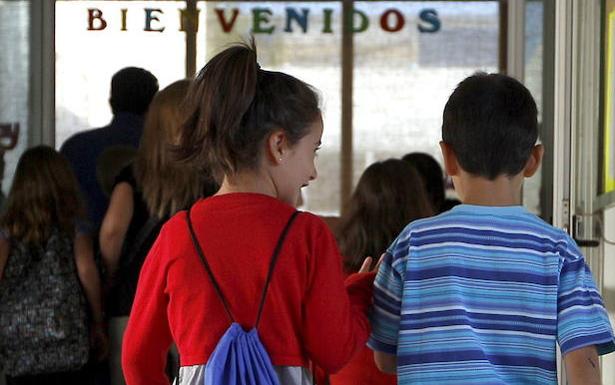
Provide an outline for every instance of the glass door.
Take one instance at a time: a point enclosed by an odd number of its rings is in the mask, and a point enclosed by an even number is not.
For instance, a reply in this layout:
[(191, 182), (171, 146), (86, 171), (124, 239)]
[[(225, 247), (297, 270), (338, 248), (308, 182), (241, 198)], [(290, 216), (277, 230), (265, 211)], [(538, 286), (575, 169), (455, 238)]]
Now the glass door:
[(30, 35), (30, 2), (25, 0), (15, 1), (0, 0), (0, 64), (0, 180), (2, 184), (2, 189), (0, 193), (0, 206), (10, 187), (14, 171), (19, 157), (28, 144), (29, 110), (29, 63), (30, 47), (29, 43)]
[[(602, 99), (601, 104), (598, 141), (597, 145), (599, 157), (598, 190), (594, 200), (595, 214), (600, 221), (595, 235), (600, 242), (599, 254), (602, 260), (603, 278), (602, 287), (604, 299), (611, 319), (611, 323), (615, 325), (615, 0), (605, 0), (601, 6), (602, 29), (600, 42), (601, 62), (601, 83), (600, 95)], [(615, 385), (615, 356), (611, 354), (603, 359), (603, 381), (605, 385)]]
[[(545, 14), (553, 14), (553, 28), (546, 28), (545, 42), (552, 41), (552, 46), (545, 50), (544, 62), (552, 61), (553, 73), (552, 81), (543, 82), (545, 94), (553, 92), (542, 114), (543, 121), (553, 129), (545, 144), (547, 150), (545, 164), (549, 164), (550, 171), (547, 177), (551, 186), (552, 223), (570, 233), (580, 247), (591, 269), (611, 318), (611, 325), (615, 324), (615, 185), (615, 163), (613, 141), (615, 130), (613, 120), (614, 115), (615, 69), (615, 0), (591, 0), (580, 2), (572, 0), (545, 0)], [(601, 358), (602, 380), (604, 385), (615, 385), (615, 356), (611, 354)], [(559, 384), (566, 384), (565, 371), (561, 370)]]
[[(569, 112), (567, 117), (562, 113), (562, 120), (569, 122), (570, 142), (566, 147), (569, 151), (562, 160), (569, 179), (568, 202), (554, 202), (554, 206), (559, 206), (561, 222), (569, 226), (569, 231), (581, 248), (595, 277), (611, 319), (611, 325), (615, 324), (615, 155), (613, 143), (615, 138), (614, 110), (615, 59), (615, 0), (591, 0), (582, 2), (570, 1), (564, 15), (555, 22), (565, 20), (569, 27), (563, 30), (570, 38), (570, 56), (556, 56), (556, 69), (559, 64), (570, 70), (570, 79), (564, 82), (569, 99)], [(615, 385), (615, 356), (611, 354), (601, 358), (603, 385)], [(569, 66), (562, 65), (567, 59)]]

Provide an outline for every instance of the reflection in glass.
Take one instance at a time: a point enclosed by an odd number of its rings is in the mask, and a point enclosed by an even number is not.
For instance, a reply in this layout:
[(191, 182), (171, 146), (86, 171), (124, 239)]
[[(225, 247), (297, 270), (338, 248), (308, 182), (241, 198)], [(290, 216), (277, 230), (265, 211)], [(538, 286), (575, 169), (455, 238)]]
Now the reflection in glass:
[(181, 19), (180, 15), (185, 3), (174, 1), (56, 1), (56, 147), (60, 147), (67, 138), (76, 132), (108, 124), (111, 119), (111, 110), (108, 102), (111, 76), (120, 69), (129, 66), (143, 67), (153, 73), (159, 80), (160, 88), (185, 77), (185, 32), (180, 30)]
[(316, 87), (321, 94), (324, 124), (323, 144), (317, 159), (318, 178), (303, 191), (304, 204), (302, 209), (326, 215), (338, 214), (340, 206), (341, 86), (341, 2), (218, 2), (198, 2), (199, 16), (199, 25), (197, 49), (197, 68), (201, 68), (211, 57), (231, 43), (248, 39), (250, 31), (254, 32), (258, 51), (259, 63), (263, 69), (286, 72)]
[(360, 19), (367, 20), (368, 28), (354, 35), (355, 52), (354, 87), (354, 177), (355, 183), (365, 168), (374, 161), (403, 155), (415, 151), (426, 152), (441, 160), (439, 146), (443, 108), (450, 94), (459, 82), (476, 71), (498, 72), (499, 5), (497, 1), (474, 2), (393, 1), (389, 2), (356, 2), (355, 7), (361, 15), (355, 14), (355, 26), (360, 26)]
[[(532, 94), (536, 102), (538, 109), (539, 128), (542, 126), (543, 96), (543, 54), (544, 50), (543, 46), (544, 4), (543, 0), (532, 0), (526, 2), (525, 17), (525, 35), (524, 51), (525, 55), (524, 66), (524, 83)], [(540, 199), (541, 194), (542, 176), (542, 166), (532, 178), (527, 179), (524, 185), (523, 196), (524, 206), (537, 215), (541, 215), (542, 207)]]
[(0, 53), (0, 105), (0, 174), (2, 182), (2, 190), (4, 194), (8, 193), (19, 156), (27, 146), (28, 133), (29, 43), (29, 1), (0, 1)]

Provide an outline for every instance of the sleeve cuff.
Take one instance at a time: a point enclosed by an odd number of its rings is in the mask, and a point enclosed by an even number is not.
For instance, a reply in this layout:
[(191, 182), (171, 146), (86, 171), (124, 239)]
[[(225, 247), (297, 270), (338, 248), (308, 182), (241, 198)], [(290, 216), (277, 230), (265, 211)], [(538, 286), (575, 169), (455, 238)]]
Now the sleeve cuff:
[(597, 335), (577, 337), (564, 342), (560, 346), (563, 355), (575, 350), (592, 345), (596, 346), (598, 355), (604, 355), (615, 351), (615, 342), (611, 333), (605, 332)]

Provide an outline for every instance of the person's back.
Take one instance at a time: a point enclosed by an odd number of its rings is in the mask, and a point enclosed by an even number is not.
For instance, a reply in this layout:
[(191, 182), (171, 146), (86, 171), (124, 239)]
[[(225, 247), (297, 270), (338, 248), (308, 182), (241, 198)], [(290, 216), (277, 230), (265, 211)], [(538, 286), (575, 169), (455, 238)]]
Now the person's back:
[[(371, 164), (363, 173), (360, 178), (340, 222), (339, 231), (336, 237), (344, 260), (345, 274), (357, 272), (366, 256), (380, 256), (408, 222), (433, 215), (432, 207), (418, 171), (407, 162), (399, 159), (390, 159)], [(381, 373), (375, 366), (371, 350), (365, 347), (350, 363), (339, 372), (329, 376), (329, 384), (334, 385), (392, 385), (396, 384), (395, 376)]]
[(555, 340), (560, 343), (565, 354), (587, 344), (604, 344), (605, 353), (613, 339), (605, 312), (594, 312), (592, 306), (602, 304), (590, 273), (586, 270), (582, 254), (571, 239), (564, 232), (549, 225), (520, 206), (497, 207), (493, 206), (460, 205), (435, 218), (417, 221), (410, 225), (390, 248), (392, 264), (405, 267), (404, 271), (394, 270), (404, 278), (404, 299), (398, 357), (400, 383), (436, 384), (556, 384)]
[[(292, 226), (280, 254), (269, 290), (259, 329), (260, 336), (278, 370), (281, 378), (292, 376), (298, 379), (308, 374), (301, 368), (307, 366), (308, 357), (320, 363), (328, 370), (335, 371), (349, 359), (357, 347), (354, 340), (332, 342), (338, 336), (357, 335), (357, 325), (350, 316), (350, 303), (332, 294), (343, 291), (341, 266), (334, 239), (323, 222), (314, 215), (301, 212)], [(247, 329), (254, 324), (260, 296), (274, 246), (294, 208), (266, 195), (247, 193), (236, 193), (216, 196), (199, 201), (191, 210), (191, 217), (195, 231), (223, 293), (230, 293), (228, 300), (237, 322)], [(137, 304), (139, 295), (147, 295), (152, 308), (157, 308), (154, 302), (162, 301), (169, 316), (168, 327), (172, 331), (181, 357), (182, 377), (190, 376), (195, 371), (201, 371), (221, 336), (229, 325), (224, 309), (207, 279), (202, 265), (195, 253), (186, 225), (186, 212), (181, 212), (165, 224), (151, 253), (160, 257), (155, 259), (150, 256), (142, 269), (146, 271), (166, 272), (166, 296), (156, 297), (153, 291), (137, 293)], [(128, 344), (139, 342), (139, 346), (130, 346), (130, 352), (137, 348), (141, 351), (158, 351), (160, 343), (168, 343), (167, 319), (159, 319), (153, 324), (148, 324), (153, 314), (140, 314), (137, 322), (133, 314), (130, 321), (135, 326)], [(155, 283), (139, 281), (139, 291)], [(163, 340), (148, 338), (144, 335), (165, 336)], [(148, 357), (141, 356), (139, 360), (148, 364)], [(162, 276), (149, 277), (158, 281)]]
[(542, 147), (535, 145), (537, 137), (536, 106), (528, 90), (515, 80), (502, 75), (477, 74), (463, 81), (451, 96), (444, 111), (442, 148), (447, 173), (452, 176), (457, 192), (464, 203), (436, 217), (417, 221), (407, 226), (390, 247), (376, 279), (374, 328), (369, 344), (375, 351), (376, 362), (383, 370), (396, 371), (400, 384), (556, 384), (556, 341), (562, 348), (569, 384), (600, 384), (598, 356), (615, 350), (611, 326), (590, 272), (579, 249), (566, 233), (547, 224), (520, 205), (523, 179), (532, 175), (541, 163)]
[[(83, 384), (87, 377), (84, 366), (88, 360), (90, 351), (88, 336), (92, 337), (93, 350), (101, 359), (106, 353), (106, 340), (102, 326), (103, 314), (101, 305), (100, 284), (88, 232), (84, 225), (84, 214), (76, 180), (66, 159), (51, 147), (37, 146), (24, 152), (19, 160), (5, 210), (0, 219), (0, 356), (8, 375), (7, 384), (35, 384), (48, 383)], [(90, 309), (91, 328), (88, 332), (84, 295)]]
[(97, 179), (97, 159), (107, 149), (114, 146), (123, 146), (138, 147), (143, 128), (143, 117), (154, 95), (158, 89), (158, 81), (151, 73), (141, 68), (127, 67), (114, 74), (111, 83), (111, 95), (109, 100), (113, 114), (113, 119), (107, 126), (78, 133), (72, 136), (62, 144), (60, 151), (69, 161), (77, 177), (82, 193), (87, 204), (88, 217), (97, 230), (102, 220), (108, 203), (108, 198), (102, 190)]

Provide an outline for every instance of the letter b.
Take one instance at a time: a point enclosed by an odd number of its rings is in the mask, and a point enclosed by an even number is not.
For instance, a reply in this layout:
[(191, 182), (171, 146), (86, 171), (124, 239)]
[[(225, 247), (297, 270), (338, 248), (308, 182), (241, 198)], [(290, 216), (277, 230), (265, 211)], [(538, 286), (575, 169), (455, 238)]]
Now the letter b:
[[(97, 31), (104, 30), (107, 26), (107, 21), (103, 18), (103, 14), (101, 10), (96, 8), (88, 8), (88, 31)], [(99, 21), (98, 25), (95, 28), (94, 24), (95, 20)]]

